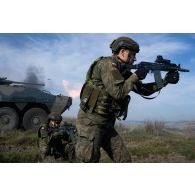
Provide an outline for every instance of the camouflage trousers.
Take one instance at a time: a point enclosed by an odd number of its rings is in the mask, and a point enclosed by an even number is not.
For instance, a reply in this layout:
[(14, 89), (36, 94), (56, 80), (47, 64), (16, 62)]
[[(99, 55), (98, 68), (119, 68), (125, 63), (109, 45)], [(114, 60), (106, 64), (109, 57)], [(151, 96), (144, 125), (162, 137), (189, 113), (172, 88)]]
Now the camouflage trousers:
[(82, 110), (80, 110), (77, 118), (77, 122), (76, 127), (77, 125), (78, 136), (76, 145), (75, 149), (76, 153), (76, 157), (78, 161), (83, 162), (99, 162), (101, 156), (100, 151), (101, 148), (103, 148), (113, 162), (131, 162), (131, 157), (120, 136), (114, 128), (115, 119), (108, 119), (97, 115), (84, 113)]
[(39, 129), (38, 132), (38, 145), (42, 159), (43, 159), (47, 156), (49, 155), (49, 138), (48, 133), (46, 128), (41, 128), (43, 129)]

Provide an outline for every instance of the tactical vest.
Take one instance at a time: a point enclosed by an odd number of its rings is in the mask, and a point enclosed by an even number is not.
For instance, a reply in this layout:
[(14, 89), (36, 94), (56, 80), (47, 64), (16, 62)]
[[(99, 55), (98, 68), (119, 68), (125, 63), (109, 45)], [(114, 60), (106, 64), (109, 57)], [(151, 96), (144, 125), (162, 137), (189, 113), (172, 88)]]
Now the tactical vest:
[(94, 112), (104, 116), (113, 116), (118, 118), (119, 117), (123, 115), (124, 117), (123, 119), (124, 121), (127, 115), (128, 104), (130, 100), (130, 96), (126, 96), (126, 98), (120, 101), (116, 101), (112, 96), (110, 96), (106, 90), (104, 85), (96, 85), (92, 78), (92, 75), (94, 68), (100, 60), (104, 59), (106, 57), (101, 57), (94, 61), (94, 62), (90, 67), (87, 73), (86, 81), (85, 82), (82, 88), (80, 96), (81, 103), (80, 104), (80, 108), (85, 112), (91, 113)]

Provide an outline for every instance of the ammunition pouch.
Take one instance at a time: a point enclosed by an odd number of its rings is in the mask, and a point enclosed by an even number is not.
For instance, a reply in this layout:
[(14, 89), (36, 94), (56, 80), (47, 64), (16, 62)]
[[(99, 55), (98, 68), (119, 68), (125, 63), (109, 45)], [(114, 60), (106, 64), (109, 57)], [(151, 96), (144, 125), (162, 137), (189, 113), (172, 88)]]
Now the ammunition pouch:
[(90, 82), (86, 82), (88, 83), (85, 83), (81, 91), (81, 93), (80, 97), (81, 101), (80, 105), (81, 109), (85, 112), (88, 111), (88, 112), (92, 113), (96, 105), (96, 103), (100, 93), (100, 88), (99, 88), (95, 86)]
[[(100, 57), (91, 65), (88, 71), (85, 84), (83, 86), (80, 95), (80, 101), (81, 99), (80, 108), (85, 112), (91, 113), (93, 112), (108, 117), (112, 117), (117, 118), (123, 115), (125, 120), (127, 114), (128, 104), (130, 100), (130, 96), (126, 96), (123, 100), (119, 101), (116, 100), (111, 96), (109, 94), (106, 90), (103, 84), (98, 84), (93, 81), (92, 76), (93, 70), (97, 63), (105, 57)], [(124, 80), (122, 76), (119, 80), (123, 82)]]
[(91, 83), (93, 82), (89, 82), (89, 81), (85, 83), (81, 91), (81, 97), (80, 95), (81, 100), (80, 107), (84, 112), (88, 112), (90, 113), (94, 112), (104, 116), (108, 116), (112, 117), (113, 116), (118, 118), (122, 116), (124, 116), (123, 120), (125, 120), (125, 119), (127, 115), (128, 105), (130, 100), (130, 96), (129, 95), (124, 98), (123, 100), (117, 101), (113, 99), (113, 97), (108, 94), (105, 90), (103, 86), (96, 86)]

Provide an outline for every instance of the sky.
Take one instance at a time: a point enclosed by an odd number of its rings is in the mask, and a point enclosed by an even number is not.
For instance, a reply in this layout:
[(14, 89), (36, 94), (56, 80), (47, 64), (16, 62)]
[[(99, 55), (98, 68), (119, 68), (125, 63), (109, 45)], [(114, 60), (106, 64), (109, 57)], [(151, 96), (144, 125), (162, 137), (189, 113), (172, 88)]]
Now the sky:
[[(44, 89), (49, 91), (55, 95), (60, 94), (73, 97), (73, 103), (69, 111), (64, 112), (64, 116), (71, 116), (76, 117), (79, 107), (79, 96), (81, 88), (85, 80), (87, 70), (94, 60), (101, 56), (107, 56), (111, 55), (111, 51), (109, 45), (114, 39), (120, 36), (128, 36), (137, 41), (140, 45), (140, 51), (137, 57), (137, 62), (144, 61), (154, 61), (157, 55), (163, 55), (163, 57), (169, 59), (173, 62), (185, 68), (190, 69), (190, 73), (181, 73), (179, 83), (175, 85), (169, 85), (163, 89), (158, 97), (152, 100), (147, 100), (130, 91), (131, 99), (128, 111), (128, 116), (126, 120), (137, 120), (135, 121), (152, 120), (177, 121), (180, 120), (195, 120), (195, 85), (194, 87), (195, 79), (195, 34), (167, 33), (136, 33), (132, 34), (122, 33), (118, 34), (106, 33), (45, 33), (41, 34), (37, 33), (29, 34), (30, 33), (6, 34), (1, 33), (0, 36), (0, 77), (6, 77), (10, 80), (19, 81), (26, 81), (27, 74), (30, 70), (35, 72), (39, 82), (45, 83)], [(142, 82), (154, 82), (153, 74), (148, 74), (147, 78)]]

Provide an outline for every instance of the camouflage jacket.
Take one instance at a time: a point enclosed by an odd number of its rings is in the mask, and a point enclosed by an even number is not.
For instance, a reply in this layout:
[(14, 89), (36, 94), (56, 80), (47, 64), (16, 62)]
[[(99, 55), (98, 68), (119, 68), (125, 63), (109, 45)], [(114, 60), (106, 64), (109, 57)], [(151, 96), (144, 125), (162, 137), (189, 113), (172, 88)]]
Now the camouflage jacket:
[[(132, 73), (128, 73), (127, 75), (123, 75), (123, 73), (127, 67), (127, 65), (121, 63), (116, 56), (111, 56), (109, 57), (102, 57), (97, 59), (97, 65), (93, 68), (92, 72), (91, 77), (93, 81), (96, 85), (104, 85), (104, 86), (109, 94), (115, 99), (122, 99), (127, 95), (128, 95), (130, 91), (134, 91), (136, 93), (141, 95), (148, 96), (152, 94), (157, 91), (157, 87), (155, 83), (143, 83), (139, 81), (137, 75)], [(86, 80), (88, 79), (90, 72), (91, 66), (88, 72)]]
[[(109, 95), (113, 97), (114, 99), (119, 100), (124, 99), (134, 87), (134, 85), (138, 80), (138, 78), (136, 74), (132, 74), (129, 78), (125, 80), (125, 79), (121, 74), (117, 65), (115, 56), (110, 56), (112, 57), (105, 57), (97, 61), (97, 63), (93, 68), (91, 76), (92, 81), (93, 81), (96, 86), (104, 86)], [(86, 80), (87, 79), (88, 79), (91, 70), (89, 69)]]
[(94, 112), (108, 117), (119, 117), (123, 115), (127, 115), (124, 113), (127, 112), (127, 108), (130, 98), (128, 95), (130, 91), (134, 91), (136, 93), (143, 95), (150, 95), (156, 91), (156, 87), (155, 83), (142, 84), (142, 82), (138, 80), (138, 78), (136, 74), (129, 72), (128, 75), (123, 75), (123, 71), (127, 68), (125, 64), (120, 63), (116, 56), (112, 56), (108, 57), (102, 57), (97, 59), (90, 67), (87, 73), (86, 80), (81, 92), (81, 101), (80, 108), (85, 112), (92, 113)]

